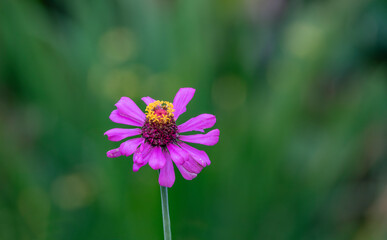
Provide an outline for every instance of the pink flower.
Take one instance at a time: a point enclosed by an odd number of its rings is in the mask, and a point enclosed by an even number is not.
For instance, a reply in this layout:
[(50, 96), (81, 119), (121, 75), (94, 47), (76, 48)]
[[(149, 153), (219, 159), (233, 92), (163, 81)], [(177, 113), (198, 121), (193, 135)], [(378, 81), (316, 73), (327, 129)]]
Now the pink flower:
[(139, 128), (130, 129), (116, 128), (109, 130), (105, 133), (110, 141), (120, 141), (126, 138), (139, 135), (139, 137), (128, 140), (122, 143), (119, 148), (108, 151), (107, 156), (111, 158), (122, 156), (129, 156), (133, 154), (133, 171), (137, 171), (144, 165), (149, 164), (151, 168), (156, 170), (160, 169), (159, 182), (160, 186), (170, 187), (174, 184), (175, 176), (173, 162), (185, 179), (190, 180), (194, 179), (200, 171), (211, 163), (207, 154), (203, 151), (195, 148), (183, 142), (195, 143), (206, 145), (214, 145), (218, 142), (219, 136), (219, 130), (215, 129), (205, 134), (183, 135), (179, 134), (192, 131), (198, 131), (204, 133), (204, 129), (210, 128), (215, 124), (216, 120), (215, 116), (210, 114), (202, 114), (191, 119), (180, 125), (176, 124), (178, 117), (186, 111), (186, 107), (194, 95), (196, 89), (188, 88), (181, 88), (177, 93), (172, 104), (165, 101), (157, 101), (149, 97), (141, 98), (147, 105), (145, 113), (128, 97), (123, 97), (114, 105), (118, 108), (110, 113), (110, 119), (116, 123), (139, 127)]

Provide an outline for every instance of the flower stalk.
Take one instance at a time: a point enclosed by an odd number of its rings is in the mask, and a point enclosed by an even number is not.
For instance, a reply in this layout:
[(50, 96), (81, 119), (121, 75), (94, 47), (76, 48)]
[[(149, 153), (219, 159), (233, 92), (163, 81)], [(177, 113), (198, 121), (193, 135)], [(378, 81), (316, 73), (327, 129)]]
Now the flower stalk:
[(164, 236), (164, 240), (171, 240), (171, 234), (170, 219), (169, 215), (168, 196), (168, 188), (160, 185), (161, 197), (162, 212), (163, 222)]

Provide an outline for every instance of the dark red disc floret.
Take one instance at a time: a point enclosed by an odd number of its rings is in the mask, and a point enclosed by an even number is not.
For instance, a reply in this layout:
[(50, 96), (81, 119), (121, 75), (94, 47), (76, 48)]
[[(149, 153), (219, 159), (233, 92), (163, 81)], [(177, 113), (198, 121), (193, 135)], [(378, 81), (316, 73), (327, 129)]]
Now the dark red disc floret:
[(145, 140), (147, 142), (153, 146), (160, 146), (165, 147), (167, 144), (175, 142), (178, 136), (178, 128), (175, 122), (172, 118), (168, 123), (162, 123), (150, 121), (147, 119), (146, 123), (143, 125), (142, 130), (142, 136)]

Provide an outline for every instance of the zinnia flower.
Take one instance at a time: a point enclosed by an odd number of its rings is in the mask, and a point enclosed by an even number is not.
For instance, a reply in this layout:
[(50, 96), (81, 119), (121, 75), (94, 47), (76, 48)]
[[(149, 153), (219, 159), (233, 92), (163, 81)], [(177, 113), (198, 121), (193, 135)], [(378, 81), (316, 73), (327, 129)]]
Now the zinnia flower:
[(194, 95), (196, 89), (190, 88), (181, 88), (177, 93), (172, 103), (165, 101), (157, 101), (148, 96), (141, 99), (147, 104), (146, 111), (146, 115), (129, 97), (123, 97), (114, 105), (118, 108), (110, 113), (110, 119), (116, 123), (139, 127), (139, 128), (130, 129), (116, 128), (109, 130), (105, 133), (110, 141), (120, 141), (126, 138), (139, 135), (139, 137), (128, 140), (122, 143), (119, 148), (108, 151), (107, 156), (111, 158), (122, 156), (129, 156), (133, 154), (133, 171), (138, 171), (140, 168), (148, 163), (151, 168), (156, 170), (160, 170), (159, 179), (160, 186), (170, 187), (174, 184), (175, 176), (173, 162), (185, 179), (190, 180), (194, 179), (200, 171), (211, 163), (207, 154), (203, 151), (195, 148), (183, 142), (195, 143), (206, 145), (214, 145), (218, 142), (219, 136), (219, 130), (215, 129), (205, 134), (181, 135), (181, 133), (193, 131), (204, 132), (204, 129), (210, 128), (215, 124), (216, 120), (215, 116), (210, 114), (202, 114), (191, 119), (182, 124), (178, 125), (176, 123), (180, 115), (186, 111), (186, 107)]

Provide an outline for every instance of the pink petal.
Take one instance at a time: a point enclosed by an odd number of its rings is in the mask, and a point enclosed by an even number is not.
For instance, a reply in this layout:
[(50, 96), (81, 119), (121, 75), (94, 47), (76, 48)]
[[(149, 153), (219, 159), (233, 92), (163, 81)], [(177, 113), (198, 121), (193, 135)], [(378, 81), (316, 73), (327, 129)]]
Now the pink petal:
[(184, 179), (189, 180), (195, 179), (194, 178), (198, 175), (196, 173), (192, 173), (187, 170), (181, 165), (176, 165), (176, 166), (179, 170)]
[(180, 115), (186, 111), (186, 107), (187, 105), (193, 97), (195, 92), (195, 89), (191, 88), (181, 88), (177, 93), (174, 99), (173, 104), (175, 110), (174, 115), (176, 121)]
[(113, 110), (109, 117), (111, 121), (115, 122), (116, 123), (129, 125), (136, 126), (140, 127), (144, 125), (143, 124), (136, 121), (134, 121), (126, 117), (127, 116), (122, 114), (117, 110)]
[(204, 151), (200, 150), (197, 149), (182, 142), (180, 142), (179, 145), (180, 145), (182, 149), (186, 150), (192, 157), (194, 160), (198, 162), (201, 166), (206, 167), (206, 166), (211, 164), (211, 163), (208, 156)]
[(167, 148), (170, 154), (172, 160), (178, 165), (179, 165), (183, 164), (185, 160), (189, 157), (188, 153), (182, 149), (178, 146), (173, 144), (169, 144), (168, 146), (167, 144)]
[(120, 115), (130, 119), (136, 122), (141, 125), (143, 125), (145, 120), (146, 116), (142, 111), (134, 102), (134, 101), (127, 97), (122, 97), (115, 105), (119, 111)]
[(124, 142), (120, 145), (120, 148), (119, 148), (122, 154), (122, 155), (129, 156), (135, 152), (137, 148), (144, 140), (143, 138), (134, 138), (136, 139), (131, 139)]
[(200, 173), (203, 168), (203, 166), (202, 166), (191, 157), (186, 161), (185, 161), (183, 165), (176, 165), (179, 170), (184, 178), (188, 180), (191, 180), (196, 177), (198, 173)]
[(147, 163), (143, 163), (139, 164), (141, 163), (135, 163), (134, 161), (133, 166), (133, 171), (136, 172), (143, 166)]
[(178, 138), (182, 141), (193, 143), (196, 143), (210, 146), (214, 145), (218, 142), (219, 138), (219, 131), (218, 129), (214, 129), (206, 134), (184, 135), (182, 135)]
[(148, 96), (146, 97), (141, 98), (147, 106), (148, 104), (149, 106), (149, 104), (154, 102), (155, 100), (152, 98)]
[(156, 146), (158, 147), (153, 147), (151, 150), (149, 158), (149, 165), (150, 165), (152, 169), (157, 170), (162, 168), (165, 166), (166, 160), (161, 148), (162, 147)]
[(143, 143), (135, 152), (133, 157), (133, 161), (136, 163), (140, 164), (145, 163), (146, 165), (148, 158), (149, 154), (152, 146), (147, 143)]
[(122, 155), (119, 148), (115, 149), (113, 149), (108, 151), (107, 153), (107, 157), (111, 158), (115, 158), (121, 156), (122, 156)]
[(148, 143), (143, 143), (135, 152), (133, 158), (134, 163), (133, 164), (133, 171), (137, 172), (140, 168), (148, 163), (151, 147)]
[(173, 164), (171, 159), (168, 153), (164, 151), (164, 155), (166, 159), (166, 162), (164, 167), (160, 169), (159, 182), (160, 185), (166, 187), (172, 187), (175, 181), (175, 176)]
[(133, 136), (138, 135), (141, 133), (141, 129), (131, 129), (113, 128), (115, 129), (110, 129), (103, 134), (108, 136), (108, 140), (113, 141), (119, 141), (125, 138)]
[(133, 155), (133, 159), (134, 163), (137, 163), (142, 162), (143, 158), (142, 154), (144, 147), (144, 143), (139, 146), (141, 147), (138, 147), (135, 151)]
[(193, 173), (197, 174), (201, 172), (203, 168), (203, 166), (198, 163), (193, 157), (191, 157), (186, 161), (182, 165), (186, 170), (192, 173)]
[(139, 150), (138, 152), (139, 148), (136, 148), (138, 149), (134, 152), (133, 157), (133, 162), (136, 163), (142, 163), (142, 158), (143, 160), (142, 154)]
[(216, 122), (216, 118), (214, 115), (208, 114), (202, 114), (198, 116), (193, 118), (192, 118), (186, 122), (178, 126), (178, 129), (180, 133), (184, 132), (193, 131), (197, 131), (204, 132), (204, 130), (202, 129), (211, 128)]

